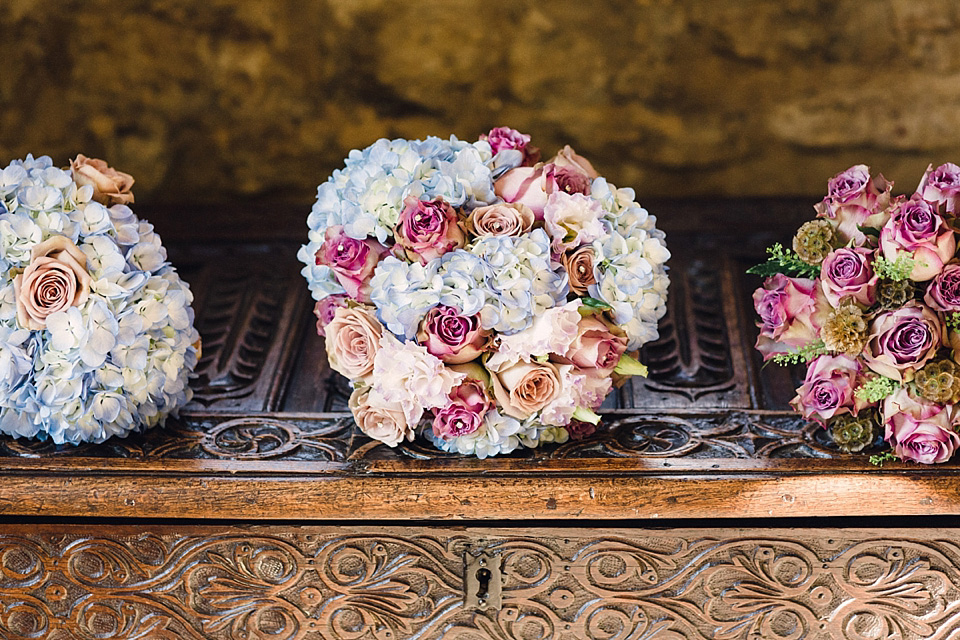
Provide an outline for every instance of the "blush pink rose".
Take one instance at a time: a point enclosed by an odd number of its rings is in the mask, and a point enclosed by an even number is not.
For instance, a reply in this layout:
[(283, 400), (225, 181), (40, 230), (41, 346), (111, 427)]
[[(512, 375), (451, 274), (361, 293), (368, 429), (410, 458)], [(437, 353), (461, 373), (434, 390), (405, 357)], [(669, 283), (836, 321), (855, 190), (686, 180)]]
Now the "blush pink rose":
[(316, 302), (314, 312), (318, 319), (317, 324), (317, 334), (321, 336), (326, 336), (325, 327), (333, 318), (337, 308), (346, 307), (348, 298), (345, 294), (334, 294), (326, 297)]
[(570, 288), (577, 296), (587, 296), (589, 286), (596, 284), (594, 269), (595, 253), (592, 246), (584, 245), (564, 253), (560, 257), (560, 261), (567, 274)]
[(916, 198), (901, 203), (894, 208), (888, 221), (881, 230), (880, 241), (880, 249), (887, 260), (894, 261), (902, 251), (913, 254), (915, 265), (910, 275), (911, 279), (918, 282), (928, 280), (940, 273), (945, 263), (952, 259), (956, 251), (956, 243), (954, 232), (937, 212), (934, 206), (922, 199)]
[(880, 228), (886, 221), (887, 215), (886, 211), (890, 203), (890, 193), (894, 184), (879, 175), (875, 178), (870, 175), (869, 167), (865, 165), (857, 165), (834, 176), (828, 183), (828, 195), (815, 208), (819, 216), (830, 220), (838, 233), (844, 241), (853, 240), (855, 245), (859, 246), (865, 243), (866, 237), (859, 227)]
[(789, 352), (793, 348), (805, 345), (817, 339), (828, 305), (821, 289), (813, 279), (789, 278), (781, 274), (768, 277), (763, 287), (756, 290), (753, 295), (755, 308), (761, 318), (758, 324), (760, 332), (756, 346), (766, 360), (776, 354)]
[(377, 319), (373, 309), (359, 306), (351, 308), (336, 307), (333, 318), (326, 326), (326, 350), (330, 367), (352, 381), (367, 380), (373, 372), (375, 356), (379, 348), (380, 339), (383, 334), (383, 327)]
[(904, 380), (904, 375), (920, 368), (933, 357), (944, 342), (944, 327), (935, 313), (927, 307), (915, 301), (910, 301), (902, 308), (878, 314), (870, 324), (868, 343), (863, 356), (866, 364), (870, 369), (881, 375), (900, 381)]
[(432, 425), (433, 432), (436, 436), (445, 440), (449, 440), (459, 436), (468, 435), (477, 431), (482, 424), (483, 418), (476, 413), (471, 411), (456, 403), (451, 404), (436, 411)]
[(477, 208), (470, 213), (465, 223), (468, 229), (475, 235), (479, 237), (492, 236), (519, 236), (527, 233), (531, 230), (536, 219), (534, 212), (527, 206), (518, 202), (513, 203), (501, 203)]
[(502, 408), (502, 413), (520, 420), (528, 418), (544, 408), (560, 396), (563, 391), (560, 372), (554, 363), (529, 362), (519, 361), (514, 363), (505, 363), (495, 372), (491, 372), (491, 382), (496, 400)]
[(876, 289), (879, 278), (873, 271), (873, 251), (866, 248), (840, 248), (827, 255), (822, 264), (820, 282), (824, 293), (831, 306), (838, 307), (844, 298), (850, 298), (863, 307), (871, 307), (876, 301)]
[(506, 202), (517, 202), (527, 205), (534, 213), (537, 220), (542, 220), (549, 197), (556, 192), (589, 195), (592, 179), (587, 170), (572, 162), (566, 166), (558, 166), (552, 163), (540, 164), (530, 167), (520, 167), (509, 170), (496, 180), (494, 185), (495, 193)]
[(955, 430), (958, 423), (956, 405), (940, 405), (913, 398), (905, 388), (901, 389), (884, 400), (882, 412), (885, 430), (884, 438), (891, 446), (895, 455), (905, 460), (910, 460), (924, 464), (934, 464), (948, 461), (960, 445), (960, 437)]
[(574, 172), (584, 176), (591, 181), (600, 176), (590, 162), (575, 152), (569, 145), (565, 145), (552, 160), (548, 161), (561, 169), (573, 169)]
[(508, 127), (496, 127), (487, 134), (482, 134), (479, 140), (485, 140), (490, 144), (492, 152), (496, 154), (505, 150), (513, 150), (520, 151), (523, 155), (523, 166), (529, 166), (536, 163), (540, 157), (540, 150), (530, 145), (531, 137), (516, 130)]
[(924, 301), (929, 307), (942, 312), (955, 312), (960, 311), (960, 264), (947, 264), (942, 271), (930, 283), (924, 295)]
[(577, 328), (577, 333), (566, 353), (555, 359), (560, 362), (574, 365), (581, 370), (600, 369), (602, 375), (609, 376), (617, 365), (627, 348), (627, 339), (625, 333), (617, 327), (608, 324), (594, 315), (582, 316)]
[(329, 267), (349, 297), (364, 303), (370, 303), (370, 280), (378, 263), (389, 251), (373, 238), (358, 240), (350, 237), (344, 233), (342, 225), (335, 225), (327, 228), (324, 241), (316, 253), (316, 264)]
[(480, 327), (479, 315), (463, 316), (456, 308), (439, 305), (429, 310), (421, 323), (417, 338), (418, 343), (426, 347), (427, 351), (448, 364), (462, 364), (475, 359), (488, 349), (492, 333)]
[(958, 213), (960, 209), (960, 166), (952, 163), (946, 163), (934, 169), (930, 164), (921, 180), (916, 193), (925, 200), (940, 205), (946, 205), (947, 213)]
[(92, 158), (79, 154), (71, 163), (70, 167), (74, 180), (78, 186), (92, 186), (94, 191), (93, 199), (106, 206), (117, 204), (127, 205), (134, 202), (134, 195), (131, 190), (135, 180), (131, 175), (113, 169), (103, 160)]
[(466, 238), (458, 223), (458, 216), (451, 206), (440, 198), (429, 201), (422, 201), (414, 196), (409, 196), (404, 201), (404, 208), (400, 214), (399, 221), (394, 232), (396, 247), (410, 261), (425, 264), (451, 250), (465, 246)]
[(349, 400), (348, 405), (360, 430), (369, 437), (384, 443), (391, 447), (395, 447), (405, 440), (412, 441), (415, 435), (414, 425), (408, 425), (403, 409), (399, 403), (386, 401), (368, 386), (363, 386), (353, 391)]
[(22, 274), (17, 275), (13, 280), (18, 322), (22, 327), (32, 330), (45, 329), (48, 316), (73, 306), (81, 306), (88, 298), (92, 279), (86, 268), (87, 256), (68, 238), (57, 235), (37, 244), (31, 249), (31, 261)]
[(484, 368), (477, 364), (452, 365), (455, 371), (466, 374), (466, 378), (449, 393), (450, 404), (435, 413), (432, 430), (436, 436), (447, 439), (472, 433), (479, 428), (487, 412), (496, 407), (488, 392), (484, 380), (489, 377)]
[(849, 413), (856, 415), (866, 404), (855, 397), (854, 390), (858, 385), (862, 370), (862, 366), (858, 360), (845, 355), (832, 356), (824, 355), (815, 359), (809, 364), (804, 382), (797, 390), (797, 395), (790, 404), (807, 419), (814, 420), (821, 424), (838, 415)]

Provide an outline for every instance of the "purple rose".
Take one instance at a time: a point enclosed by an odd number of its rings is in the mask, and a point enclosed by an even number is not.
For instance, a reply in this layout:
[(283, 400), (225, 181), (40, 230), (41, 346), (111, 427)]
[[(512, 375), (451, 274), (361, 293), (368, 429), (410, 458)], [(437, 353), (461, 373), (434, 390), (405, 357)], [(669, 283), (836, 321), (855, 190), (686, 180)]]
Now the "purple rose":
[(882, 313), (875, 317), (870, 326), (870, 332), (864, 360), (868, 367), (881, 375), (900, 381), (905, 373), (914, 371), (920, 368), (933, 357), (943, 342), (943, 327), (935, 312), (914, 300), (899, 309)]
[(380, 259), (387, 254), (388, 250), (373, 239), (369, 238), (358, 240), (350, 237), (344, 233), (342, 225), (336, 225), (327, 228), (324, 242), (315, 254), (316, 264), (329, 267), (349, 297), (364, 303), (371, 303), (369, 282)]
[(803, 385), (797, 389), (797, 395), (790, 404), (806, 418), (814, 420), (822, 424), (833, 417), (846, 413), (857, 414), (864, 404), (855, 397), (854, 392), (860, 376), (862, 367), (858, 360), (845, 355), (832, 356), (824, 355), (815, 359), (809, 364)]
[(918, 282), (931, 279), (941, 271), (945, 263), (951, 259), (956, 251), (956, 242), (953, 231), (932, 204), (918, 197), (901, 203), (895, 207), (888, 221), (881, 230), (880, 241), (880, 248), (885, 258), (890, 261), (895, 261), (900, 252), (910, 252), (915, 260), (915, 265), (910, 275), (911, 279)]
[(917, 194), (927, 201), (946, 205), (946, 212), (956, 213), (960, 207), (960, 167), (952, 163), (946, 163), (934, 169), (929, 165), (917, 189)]
[(866, 237), (859, 227), (882, 227), (886, 219), (885, 211), (890, 201), (890, 194), (893, 184), (879, 175), (875, 179), (870, 176), (869, 167), (865, 165), (857, 165), (833, 177), (828, 183), (828, 195), (815, 208), (819, 216), (829, 219), (835, 227), (838, 234), (845, 240), (853, 240), (857, 246), (864, 244)]
[(838, 307), (843, 298), (851, 298), (857, 303), (865, 307), (871, 307), (876, 301), (876, 288), (879, 277), (872, 271), (873, 251), (865, 248), (840, 248), (827, 255), (822, 264), (821, 271), (821, 285), (827, 299), (833, 307)]
[(404, 207), (394, 232), (397, 248), (409, 261), (418, 261), (425, 264), (451, 250), (465, 246), (466, 242), (465, 234), (459, 225), (457, 215), (451, 206), (440, 198), (429, 201), (422, 201), (413, 196), (404, 199)]
[(960, 437), (955, 430), (957, 423), (957, 414), (956, 405), (941, 405), (914, 399), (905, 388), (901, 389), (884, 400), (882, 411), (885, 429), (885, 439), (892, 447), (895, 454), (900, 458), (926, 464), (942, 463), (949, 460), (960, 444)]
[(317, 331), (320, 336), (325, 336), (325, 327), (334, 319), (336, 308), (347, 307), (347, 301), (348, 297), (344, 294), (330, 295), (316, 302), (314, 313), (318, 317), (317, 327)]
[(933, 309), (943, 312), (955, 312), (960, 311), (960, 264), (947, 264), (943, 269), (930, 283), (924, 296), (924, 302)]
[(778, 274), (766, 279), (763, 287), (756, 290), (753, 295), (755, 308), (760, 316), (760, 332), (756, 347), (764, 356), (765, 360), (779, 353), (784, 353), (795, 347), (807, 344), (817, 339), (820, 327), (823, 308), (827, 306), (821, 297), (821, 291), (813, 279), (791, 278)]
[(540, 157), (540, 150), (529, 145), (532, 137), (509, 127), (496, 127), (487, 134), (480, 136), (480, 140), (485, 140), (489, 143), (494, 154), (504, 150), (516, 150), (524, 153), (523, 166), (529, 166), (536, 163)]
[(566, 426), (570, 439), (575, 441), (584, 439), (594, 434), (597, 430), (597, 426), (591, 423), (572, 419)]
[(464, 316), (455, 308), (440, 305), (430, 309), (421, 323), (417, 338), (418, 342), (426, 347), (427, 351), (448, 364), (462, 364), (475, 359), (486, 350), (490, 339), (490, 332), (481, 328), (478, 315)]

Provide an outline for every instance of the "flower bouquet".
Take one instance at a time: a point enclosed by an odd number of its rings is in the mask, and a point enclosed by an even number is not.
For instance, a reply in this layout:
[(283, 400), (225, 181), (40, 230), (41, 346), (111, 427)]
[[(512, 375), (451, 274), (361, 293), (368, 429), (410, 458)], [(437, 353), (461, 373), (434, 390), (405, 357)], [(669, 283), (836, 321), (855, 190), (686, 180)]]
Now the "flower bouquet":
[(960, 287), (960, 262), (957, 258), (957, 216), (960, 212), (960, 166), (946, 163), (935, 169), (930, 165), (912, 196), (891, 196), (893, 184), (879, 175), (872, 178), (866, 165), (855, 166), (829, 180), (827, 196), (816, 206), (817, 218), (802, 225), (793, 240), (792, 251), (775, 244), (767, 262), (749, 271), (766, 277), (763, 287), (754, 292), (754, 305), (760, 317), (757, 349), (778, 364), (807, 363), (806, 376), (791, 404), (806, 418), (821, 423), (842, 451), (861, 451), (881, 437), (892, 449), (870, 459), (875, 463), (897, 458), (930, 464), (948, 461), (960, 443)]
[(392, 447), (422, 431), (439, 449), (485, 457), (588, 434), (600, 418), (595, 412), (620, 376), (646, 372), (634, 356), (641, 345), (657, 337), (657, 321), (665, 312), (668, 250), (652, 215), (635, 203), (632, 189), (616, 189), (568, 146), (544, 164), (527, 136), (508, 128), (495, 128), (475, 142), (430, 137), (425, 140), (381, 140), (362, 151), (351, 151), (344, 166), (318, 188), (318, 198), (308, 218), (309, 242), (298, 252), (315, 303), (319, 334), (325, 335), (329, 365), (353, 383), (349, 405), (362, 432)]
[(0, 431), (16, 437), (37, 437), (59, 443), (99, 442), (161, 423), (192, 397), (186, 379), (196, 364), (200, 338), (193, 326), (192, 293), (166, 260), (166, 253), (151, 224), (138, 219), (131, 209), (133, 177), (109, 168), (105, 162), (79, 155), (66, 170), (53, 167), (49, 157), (29, 157), (0, 169)]

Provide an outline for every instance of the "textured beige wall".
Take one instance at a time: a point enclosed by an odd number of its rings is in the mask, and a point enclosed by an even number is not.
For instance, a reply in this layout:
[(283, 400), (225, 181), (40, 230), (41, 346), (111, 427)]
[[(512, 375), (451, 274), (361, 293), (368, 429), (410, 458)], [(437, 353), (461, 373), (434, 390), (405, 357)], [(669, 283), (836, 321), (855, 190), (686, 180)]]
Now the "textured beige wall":
[(697, 195), (820, 194), (828, 177), (852, 163), (867, 162), (908, 188), (929, 162), (960, 161), (960, 4), (955, 0), (238, 0), (1, 0), (0, 5), (0, 160), (31, 152), (51, 154), (60, 162), (80, 151), (101, 156), (137, 177), (139, 199), (161, 201), (307, 198), (349, 150), (384, 136), (420, 137), (430, 134), (470, 137), (503, 123), (531, 133), (548, 153), (568, 141), (618, 184), (635, 186), (642, 195)]

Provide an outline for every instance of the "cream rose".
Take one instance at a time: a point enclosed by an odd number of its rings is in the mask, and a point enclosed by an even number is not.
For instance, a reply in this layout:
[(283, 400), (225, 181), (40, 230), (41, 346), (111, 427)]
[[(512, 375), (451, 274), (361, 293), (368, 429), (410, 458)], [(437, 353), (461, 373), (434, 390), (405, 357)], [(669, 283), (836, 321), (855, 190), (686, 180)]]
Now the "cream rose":
[(491, 381), (495, 398), (502, 408), (503, 413), (519, 420), (523, 420), (543, 409), (557, 398), (562, 392), (561, 374), (554, 363), (527, 362), (519, 361), (501, 366), (497, 372), (491, 372)]
[(31, 252), (31, 261), (23, 273), (14, 278), (18, 322), (23, 327), (32, 330), (45, 329), (48, 316), (73, 306), (80, 306), (88, 299), (90, 286), (92, 280), (86, 268), (86, 256), (71, 240), (63, 236), (54, 236), (34, 246)]
[(135, 179), (130, 175), (113, 169), (103, 160), (92, 158), (79, 154), (71, 163), (70, 167), (75, 181), (79, 187), (90, 185), (94, 190), (93, 199), (106, 206), (117, 204), (122, 204), (126, 205), (134, 202), (134, 196), (131, 190)]
[(349, 308), (341, 307), (336, 309), (333, 318), (326, 326), (326, 350), (331, 367), (335, 370), (351, 380), (365, 380), (372, 374), (375, 356), (384, 329), (371, 309), (360, 306)]
[(535, 221), (535, 215), (532, 209), (522, 203), (516, 202), (514, 203), (502, 203), (477, 208), (472, 211), (466, 221), (467, 228), (476, 236), (519, 236), (530, 231)]
[(368, 436), (384, 443), (391, 447), (395, 447), (405, 439), (410, 441), (414, 440), (414, 430), (406, 421), (403, 410), (399, 403), (383, 401), (381, 397), (368, 386), (364, 386), (353, 391), (349, 399), (348, 405), (354, 416), (356, 422), (361, 431)]

